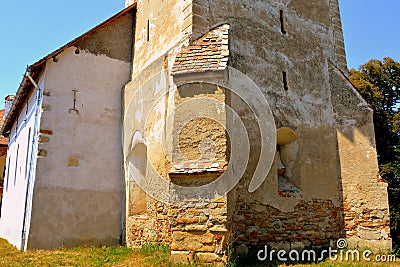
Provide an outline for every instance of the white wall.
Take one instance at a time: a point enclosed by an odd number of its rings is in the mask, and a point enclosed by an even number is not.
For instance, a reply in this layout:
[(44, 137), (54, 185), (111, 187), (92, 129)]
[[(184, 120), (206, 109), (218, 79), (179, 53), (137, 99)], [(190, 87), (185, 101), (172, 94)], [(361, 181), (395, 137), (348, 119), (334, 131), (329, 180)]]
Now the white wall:
[[(12, 244), (21, 249), (23, 249), (21, 242), (23, 229), (24, 219), (29, 220), (31, 211), (30, 206), (31, 198), (26, 199), (27, 193), (28, 180), (30, 180), (32, 186), (35, 177), (35, 173), (37, 149), (38, 126), (40, 115), (40, 108), (41, 103), (38, 99), (38, 91), (34, 89), (28, 100), (24, 105), (18, 118), (15, 122), (11, 130), (7, 156), (2, 209), (0, 221), (0, 236), (6, 239)], [(38, 84), (42, 89), (44, 85), (44, 79), (42, 78)], [(26, 217), (24, 217), (25, 206), (27, 206), (26, 212)], [(30, 186), (31, 193), (33, 187)]]
[[(110, 58), (105, 55), (94, 55), (82, 49), (79, 54), (75, 53), (76, 48), (70, 47), (58, 56), (58, 61), (49, 60), (46, 64), (45, 94), (43, 98), (43, 110), (40, 129), (50, 131), (48, 142), (39, 144), (39, 150), (44, 150), (48, 154), (37, 159), (37, 175), (33, 197), (32, 216), (29, 235), (28, 248), (51, 248), (62, 246), (118, 244), (122, 229), (121, 224), (122, 211), (121, 158), (121, 90), (130, 77), (130, 63)], [(69, 111), (73, 106), (74, 94), (72, 90), (76, 90), (76, 108), (79, 112)]]

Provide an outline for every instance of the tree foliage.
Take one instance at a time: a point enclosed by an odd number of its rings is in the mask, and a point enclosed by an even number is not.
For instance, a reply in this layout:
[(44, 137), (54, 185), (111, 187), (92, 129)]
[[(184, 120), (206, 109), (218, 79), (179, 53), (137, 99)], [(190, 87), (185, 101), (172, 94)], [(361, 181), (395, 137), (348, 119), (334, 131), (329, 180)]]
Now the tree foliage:
[(360, 66), (358, 70), (350, 69), (349, 78), (352, 84), (357, 88), (359, 92), (374, 110), (374, 119), (375, 135), (381, 176), (389, 182), (389, 198), (391, 217), (391, 224), (392, 236), (395, 246), (400, 247), (400, 110), (400, 63), (388, 57), (381, 60), (377, 60), (373, 59)]

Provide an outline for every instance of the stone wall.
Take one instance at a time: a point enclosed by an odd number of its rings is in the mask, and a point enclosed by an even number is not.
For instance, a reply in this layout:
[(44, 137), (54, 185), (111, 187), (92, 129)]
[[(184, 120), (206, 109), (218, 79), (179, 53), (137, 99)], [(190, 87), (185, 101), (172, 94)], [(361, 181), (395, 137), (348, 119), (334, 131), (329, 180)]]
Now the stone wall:
[(387, 184), (379, 175), (377, 156), (375, 145), (374, 130), (372, 118), (372, 110), (341, 72), (332, 63), (330, 66), (330, 75), (332, 87), (332, 101), (334, 105), (334, 110), (337, 116), (337, 124), (338, 146), (341, 165), (341, 175), (345, 226), (347, 241), (353, 246), (369, 247), (377, 250), (390, 250), (391, 246)]
[[(359, 115), (348, 117), (359, 103), (340, 96), (350, 88), (345, 76), (346, 64), (337, 1), (320, 0), (282, 1), (244, 1), (204, 0), (198, 1), (173, 1), (169, 3), (138, 1), (138, 22), (132, 80), (125, 88), (124, 156), (131, 152), (134, 132), (139, 131), (144, 137), (144, 143), (149, 146), (149, 159), (163, 180), (188, 187), (203, 185), (216, 180), (227, 167), (223, 161), (230, 159), (232, 148), (229, 139), (217, 125), (205, 120), (193, 120), (183, 132), (173, 130), (181, 121), (178, 115), (168, 126), (169, 117), (179, 105), (190, 99), (210, 94), (210, 98), (224, 102), (238, 114), (244, 125), (250, 141), (249, 159), (244, 175), (236, 187), (223, 198), (223, 202), (214, 202), (205, 206), (196, 205), (192, 199), (182, 206), (166, 205), (159, 211), (165, 221), (157, 223), (158, 213), (151, 213), (152, 201), (147, 204), (148, 216), (144, 223), (133, 222), (128, 224), (128, 239), (132, 238), (132, 244), (138, 244), (145, 240), (157, 240), (171, 243), (173, 260), (187, 261), (193, 259), (195, 250), (204, 261), (224, 260), (224, 243), (227, 239), (235, 246), (248, 249), (266, 245), (283, 248), (321, 247), (334, 244), (338, 238), (356, 236), (354, 245), (365, 244), (357, 241), (369, 239), (379, 249), (390, 249), (388, 233), (388, 207), (385, 186), (377, 180), (377, 163), (371, 128), (371, 114), (361, 110)], [(235, 80), (227, 65), (247, 75), (259, 88), (272, 110), (273, 118), (262, 118), (277, 127), (289, 129), (296, 137), (290, 179), (278, 176), (279, 157), (276, 152), (271, 170), (266, 162), (259, 162), (261, 151), (261, 130), (257, 114), (235, 94), (211, 92), (205, 88), (188, 85), (190, 96), (183, 97), (178, 86), (194, 78), (218, 77), (228, 83)], [(215, 166), (200, 164), (197, 146), (203, 138), (213, 139), (218, 160)], [(265, 180), (253, 193), (249, 188), (258, 165), (265, 168)], [(178, 148), (190, 158), (190, 162), (176, 163), (167, 156), (176, 152)], [(162, 152), (163, 146), (157, 137), (162, 130), (167, 135), (166, 156)], [(151, 123), (144, 125), (143, 111), (152, 108)], [(150, 106), (158, 92), (164, 92), (156, 108)], [(360, 131), (361, 135), (348, 136), (348, 124), (353, 121), (357, 124), (351, 130), (351, 134)], [(357, 168), (351, 168), (353, 158), (367, 163)], [(380, 195), (378, 203), (372, 199), (367, 190)], [(230, 115), (226, 115), (226, 127), (232, 127)], [(159, 193), (151, 196), (156, 198), (164, 193), (158, 187)], [(362, 181), (368, 181), (367, 186), (358, 186)], [(196, 127), (208, 130), (197, 133)], [(145, 231), (150, 226), (158, 231)], [(149, 78), (152, 85), (145, 90)], [(361, 200), (367, 195), (367, 205)], [(151, 78), (162, 70), (162, 75)], [(145, 33), (149, 24), (150, 35)], [(333, 75), (331, 65), (337, 69)], [(171, 186), (165, 189), (174, 193)], [(353, 174), (358, 182), (350, 179)], [(151, 180), (148, 171), (145, 178)], [(133, 106), (141, 107), (138, 112)], [(221, 36), (220, 40), (211, 36)]]
[(171, 260), (181, 262), (191, 262), (197, 257), (203, 258), (206, 261), (222, 261), (226, 252), (226, 243), (228, 239), (228, 232), (226, 228), (227, 220), (227, 202), (225, 197), (214, 201), (203, 207), (197, 207), (194, 205), (191, 207), (172, 207), (155, 201), (149, 204), (149, 209), (155, 212), (148, 216), (134, 216), (128, 217), (127, 224), (128, 231), (127, 236), (127, 244), (130, 246), (139, 246), (147, 242), (160, 242), (170, 244), (173, 253), (172, 254)]
[(296, 206), (292, 212), (283, 212), (271, 206), (253, 202), (246, 202), (239, 200), (236, 207), (237, 211), (234, 218), (234, 228), (235, 238), (237, 245), (245, 245), (249, 248), (262, 246), (263, 244), (270, 245), (275, 249), (298, 249), (310, 247), (315, 247), (328, 246), (343, 236), (341, 209), (328, 200), (315, 200), (303, 201)]

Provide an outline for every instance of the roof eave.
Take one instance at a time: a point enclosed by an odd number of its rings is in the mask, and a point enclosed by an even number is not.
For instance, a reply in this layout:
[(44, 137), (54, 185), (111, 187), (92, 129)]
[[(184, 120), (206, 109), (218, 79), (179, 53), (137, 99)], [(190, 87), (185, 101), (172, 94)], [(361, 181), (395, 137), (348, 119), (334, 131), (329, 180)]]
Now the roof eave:
[(8, 136), (9, 131), (11, 130), (12, 124), (14, 121), (13, 117), (15, 112), (16, 106), (21, 98), (23, 92), (26, 87), (27, 83), (29, 80), (26, 75), (30, 75), (28, 68), (27, 68), (23, 76), (23, 78), (20, 84), (16, 94), (15, 98), (12, 103), (12, 105), (4, 121), (4, 123), (1, 128), (0, 133), (4, 136)]
[(32, 82), (28, 79), (28, 75), (32, 75), (34, 79), (38, 77), (43, 70), (47, 61), (48, 60), (58, 55), (68, 48), (87, 38), (100, 29), (111, 23), (132, 10), (136, 8), (136, 3), (135, 3), (119, 12), (110, 18), (91, 29), (63, 46), (44, 57), (35, 63), (27, 67), (27, 69), (24, 74), (23, 78), (17, 91), (16, 96), (8, 113), (6, 117), (3, 125), (0, 130), (1, 135), (8, 135), (16, 118), (19, 115), (18, 110), (15, 110), (19, 103), (22, 94), (26, 88), (29, 88), (27, 94), (29, 95), (30, 91), (33, 87)]

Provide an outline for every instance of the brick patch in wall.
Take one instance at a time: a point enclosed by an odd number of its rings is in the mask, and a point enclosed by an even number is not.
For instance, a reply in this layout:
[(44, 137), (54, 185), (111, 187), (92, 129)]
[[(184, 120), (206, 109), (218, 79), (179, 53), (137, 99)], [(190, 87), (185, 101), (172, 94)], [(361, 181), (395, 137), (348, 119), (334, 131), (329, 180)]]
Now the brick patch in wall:
[(40, 132), (42, 134), (52, 135), (53, 134), (52, 130), (46, 129), (40, 129), (39, 133)]
[(79, 160), (75, 158), (69, 158), (68, 165), (68, 167), (79, 167)]

